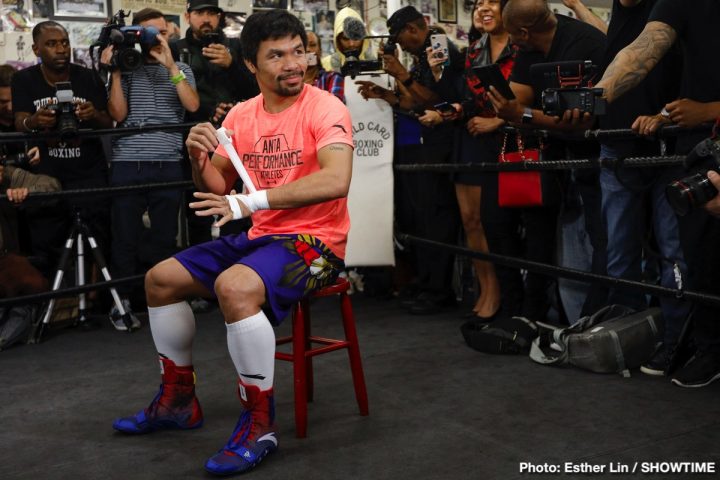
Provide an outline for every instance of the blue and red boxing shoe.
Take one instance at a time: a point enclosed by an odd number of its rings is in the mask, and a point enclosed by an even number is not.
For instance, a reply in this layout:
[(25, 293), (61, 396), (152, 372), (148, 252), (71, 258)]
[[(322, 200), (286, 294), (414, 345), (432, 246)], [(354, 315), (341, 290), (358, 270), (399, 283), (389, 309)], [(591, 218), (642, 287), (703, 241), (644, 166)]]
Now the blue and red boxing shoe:
[(142, 434), (165, 429), (193, 429), (201, 427), (203, 423), (203, 416), (201, 407), (195, 393), (195, 376), (193, 366), (178, 367), (170, 360), (161, 356), (160, 358), (162, 382), (158, 393), (148, 407), (133, 416), (118, 418), (113, 423), (114, 429), (127, 434)]
[(230, 438), (224, 448), (206, 461), (205, 469), (213, 474), (222, 475), (228, 475), (247, 472), (259, 464), (267, 455), (276, 451), (278, 447), (277, 430), (274, 422), (275, 418), (273, 389), (262, 391), (256, 386), (239, 383), (238, 391), (244, 410)]

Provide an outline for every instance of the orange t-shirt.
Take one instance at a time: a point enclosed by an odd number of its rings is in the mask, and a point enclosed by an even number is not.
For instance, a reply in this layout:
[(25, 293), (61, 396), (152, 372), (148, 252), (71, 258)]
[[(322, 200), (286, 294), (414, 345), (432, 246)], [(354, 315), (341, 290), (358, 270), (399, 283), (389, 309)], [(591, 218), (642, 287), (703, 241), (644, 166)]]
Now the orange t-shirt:
[[(332, 143), (341, 143), (353, 146), (350, 114), (344, 104), (333, 95), (307, 84), (294, 104), (280, 113), (272, 114), (265, 111), (262, 94), (232, 108), (223, 123), (224, 128), (233, 131), (232, 142), (257, 190), (276, 188), (320, 170), (317, 155), (318, 150)], [(252, 215), (253, 226), (248, 233), (250, 239), (272, 234), (310, 234), (320, 239), (340, 258), (344, 258), (347, 239), (350, 224), (346, 197), (299, 208), (279, 210), (259, 210)], [(218, 146), (216, 153), (226, 158), (230, 157), (222, 146)]]

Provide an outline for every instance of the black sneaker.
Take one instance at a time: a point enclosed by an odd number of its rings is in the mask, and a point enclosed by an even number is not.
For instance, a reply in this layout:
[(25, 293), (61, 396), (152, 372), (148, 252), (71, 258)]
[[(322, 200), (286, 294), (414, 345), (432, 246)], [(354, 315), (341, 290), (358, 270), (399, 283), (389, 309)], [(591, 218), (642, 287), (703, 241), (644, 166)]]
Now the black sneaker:
[(652, 358), (639, 367), (641, 372), (652, 376), (666, 376), (669, 366), (669, 359), (668, 350), (664, 344), (658, 348)]
[(689, 388), (700, 388), (708, 385), (714, 381), (720, 379), (720, 354), (712, 352), (702, 351), (698, 351), (690, 361), (675, 374), (672, 379), (672, 383), (679, 386)]

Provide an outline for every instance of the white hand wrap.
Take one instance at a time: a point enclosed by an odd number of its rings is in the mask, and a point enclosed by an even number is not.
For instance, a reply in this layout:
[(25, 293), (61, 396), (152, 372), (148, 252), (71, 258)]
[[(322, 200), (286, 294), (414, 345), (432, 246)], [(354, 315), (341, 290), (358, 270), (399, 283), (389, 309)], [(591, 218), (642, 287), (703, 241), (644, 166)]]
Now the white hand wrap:
[(225, 197), (228, 201), (233, 214), (233, 220), (244, 218), (239, 202), (242, 202), (250, 212), (250, 215), (259, 210), (265, 210), (270, 208), (267, 197), (267, 190), (261, 190), (245, 195), (241, 194), (231, 195), (225, 195)]

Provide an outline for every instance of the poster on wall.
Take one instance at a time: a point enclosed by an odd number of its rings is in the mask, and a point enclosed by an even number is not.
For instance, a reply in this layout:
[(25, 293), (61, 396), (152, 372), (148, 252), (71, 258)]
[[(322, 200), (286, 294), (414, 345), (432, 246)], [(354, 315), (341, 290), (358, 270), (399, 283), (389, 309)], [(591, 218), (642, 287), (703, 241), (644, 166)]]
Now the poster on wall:
[(229, 12), (225, 11), (225, 22), (226, 26), (222, 29), (227, 38), (239, 38), (243, 27), (245, 23), (246, 19), (246, 14), (242, 12)]
[(458, 18), (457, 13), (457, 0), (438, 0), (438, 21), (442, 23), (457, 23)]
[(253, 10), (272, 9), (288, 9), (288, 0), (252, 0), (252, 4)]
[[(126, 12), (129, 11), (136, 12), (144, 8), (155, 8), (167, 15), (172, 14), (178, 15), (186, 13), (187, 0), (122, 0), (122, 7)], [(116, 1), (116, 5), (120, 5), (120, 3)]]
[(321, 43), (321, 49), (324, 55), (330, 54), (335, 51), (334, 38), (334, 30), (335, 12), (327, 10), (320, 10), (315, 15), (313, 23), (313, 29), (320, 39)]
[(105, 19), (111, 16), (109, 2), (109, 0), (53, 0), (53, 12), (50, 18), (69, 18), (94, 20), (101, 19)]
[(103, 23), (99, 22), (67, 21), (62, 23), (67, 30), (72, 51), (72, 56), (71, 61), (92, 69), (92, 61), (90, 56), (89, 47), (98, 39)]
[(303, 12), (310, 12), (315, 13), (321, 10), (329, 10), (329, 5), (328, 0), (292, 0), (292, 9), (296, 11)]

